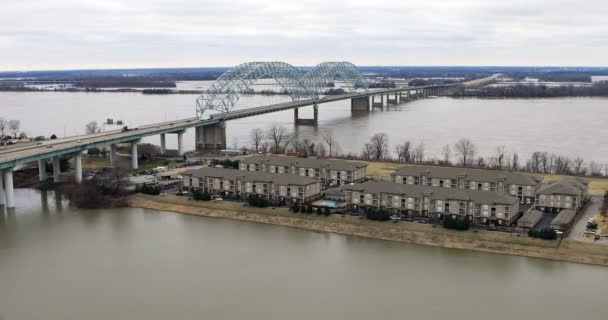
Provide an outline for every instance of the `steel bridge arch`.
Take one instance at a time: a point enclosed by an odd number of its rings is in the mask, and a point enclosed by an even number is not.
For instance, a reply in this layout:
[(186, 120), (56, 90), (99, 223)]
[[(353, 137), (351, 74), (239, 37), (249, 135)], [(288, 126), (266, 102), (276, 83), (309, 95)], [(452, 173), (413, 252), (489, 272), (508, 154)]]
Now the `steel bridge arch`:
[(347, 62), (325, 62), (318, 65), (306, 74), (291, 65), (283, 62), (275, 61), (273, 62), (250, 62), (241, 64), (227, 71), (216, 80), (211, 85), (196, 101), (197, 117), (202, 118), (206, 110), (212, 110), (224, 113), (231, 112), (242, 94), (250, 92), (251, 86), (256, 80), (269, 77), (274, 79), (290, 97), (293, 101), (305, 98), (315, 101), (319, 99), (328, 83), (337, 80), (343, 80), (351, 91), (359, 88), (368, 89), (368, 83), (354, 64)]

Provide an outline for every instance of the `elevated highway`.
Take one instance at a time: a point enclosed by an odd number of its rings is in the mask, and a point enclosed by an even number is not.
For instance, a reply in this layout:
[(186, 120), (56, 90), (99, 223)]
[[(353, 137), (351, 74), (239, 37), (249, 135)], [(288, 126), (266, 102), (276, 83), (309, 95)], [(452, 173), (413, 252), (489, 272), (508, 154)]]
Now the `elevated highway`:
[[(204, 107), (218, 112), (211, 114), (201, 112), (201, 105), (197, 106), (197, 117), (151, 124), (125, 130), (108, 131), (94, 134), (74, 136), (65, 138), (0, 147), (0, 206), (14, 209), (13, 169), (24, 163), (38, 162), (40, 181), (47, 181), (46, 162), (50, 160), (53, 166), (52, 179), (59, 183), (60, 173), (60, 156), (72, 155), (75, 161), (75, 181), (82, 182), (82, 154), (88, 149), (96, 147), (109, 146), (112, 165), (116, 159), (115, 145), (120, 144), (131, 144), (131, 157), (133, 170), (138, 168), (137, 144), (145, 137), (160, 135), (161, 145), (161, 153), (165, 152), (166, 134), (177, 134), (179, 155), (184, 153), (183, 136), (186, 129), (196, 128), (196, 149), (218, 149), (226, 147), (226, 121), (261, 115), (285, 110), (294, 109), (294, 124), (316, 124), (318, 120), (318, 105), (344, 100), (351, 100), (351, 111), (356, 112), (368, 111), (375, 107), (384, 107), (385, 96), (387, 105), (400, 103), (407, 100), (421, 98), (431, 95), (438, 95), (459, 87), (459, 84), (416, 87), (403, 87), (386, 89), (368, 90), (366, 83), (364, 92), (351, 91), (347, 94), (320, 97), (319, 93), (334, 76), (332, 72), (350, 77), (353, 88), (355, 83), (360, 83), (362, 78), (352, 64), (344, 63), (329, 63), (312, 71), (301, 80), (299, 75), (290, 74), (294, 71), (283, 65), (279, 65), (282, 75), (293, 76), (290, 80), (300, 84), (309, 83), (314, 92), (303, 86), (289, 93), (293, 97), (298, 95), (294, 101), (257, 107), (238, 110), (233, 109), (241, 90), (248, 89), (253, 80), (244, 80), (244, 76), (229, 81), (221, 77), (217, 81), (216, 90), (220, 85), (231, 88), (228, 94), (218, 96), (217, 92), (209, 93), (199, 101), (204, 101)], [(298, 119), (298, 108), (314, 106), (314, 119)], [(264, 63), (255, 63), (254, 68), (267, 68)], [(264, 72), (257, 72), (254, 77), (264, 77)], [(214, 108), (214, 104), (220, 102), (224, 108)], [(379, 97), (380, 103), (374, 100)]]

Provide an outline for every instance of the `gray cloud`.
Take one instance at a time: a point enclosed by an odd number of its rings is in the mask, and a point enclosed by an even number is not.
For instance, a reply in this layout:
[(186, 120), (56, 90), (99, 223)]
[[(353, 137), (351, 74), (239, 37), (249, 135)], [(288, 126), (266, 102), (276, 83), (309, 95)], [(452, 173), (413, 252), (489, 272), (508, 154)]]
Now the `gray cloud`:
[(363, 1), (277, 0), (255, 1), (132, 0), (128, 1), (104, 0), (34, 0), (24, 1), (0, 0), (0, 49), (3, 53), (0, 63), (0, 70), (83, 68), (213, 66), (227, 66), (250, 60), (284, 60), (297, 65), (313, 65), (323, 60), (346, 59), (361, 65), (607, 65), (608, 25), (604, 20), (608, 14), (608, 2), (595, 0), (578, 1), (566, 0), (513, 0), (509, 1), (479, 0), (446, 1), (442, 0), (387, 0)]

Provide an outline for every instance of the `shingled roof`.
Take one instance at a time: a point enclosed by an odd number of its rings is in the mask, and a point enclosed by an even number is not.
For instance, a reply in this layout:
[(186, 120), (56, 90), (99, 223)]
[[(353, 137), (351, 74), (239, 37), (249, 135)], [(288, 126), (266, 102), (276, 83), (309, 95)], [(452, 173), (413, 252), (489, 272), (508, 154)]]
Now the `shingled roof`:
[(543, 216), (543, 212), (536, 210), (529, 210), (518, 220), (517, 225), (519, 227), (528, 228), (532, 228), (541, 220)]
[(217, 168), (206, 167), (204, 168), (196, 169), (183, 172), (182, 175), (200, 177), (211, 177), (232, 180), (239, 178), (247, 182), (263, 182), (274, 183), (284, 185), (307, 185), (317, 183), (319, 182), (312, 178), (296, 175), (292, 175), (255, 171), (249, 171), (233, 169)]
[(410, 176), (420, 176), (427, 173), (430, 177), (452, 179), (465, 178), (470, 181), (489, 182), (497, 182), (502, 179), (509, 184), (536, 186), (543, 180), (540, 177), (521, 173), (493, 170), (473, 169), (467, 168), (445, 167), (418, 165), (413, 166), (409, 165), (398, 169), (391, 175)]
[(352, 171), (368, 166), (364, 163), (351, 161), (331, 159), (306, 158), (285, 156), (273, 155), (255, 155), (241, 159), (241, 163), (248, 164), (260, 164), (264, 161), (270, 165), (289, 166), (293, 164), (297, 167), (313, 168), (318, 169), (325, 168), (342, 171)]
[(519, 202), (517, 198), (503, 194), (466, 189), (446, 188), (421, 185), (405, 184), (387, 182), (373, 181), (368, 181), (363, 183), (344, 185), (339, 188), (343, 190), (355, 191), (374, 194), (381, 193), (397, 195), (404, 195), (409, 197), (420, 198), (427, 195), (430, 199), (439, 200), (450, 200), (471, 201), (482, 204), (502, 204), (509, 205)]
[(587, 190), (588, 186), (586, 181), (581, 179), (575, 178), (564, 178), (552, 181), (548, 181), (542, 184), (541, 188), (536, 192), (539, 194), (554, 194), (575, 195), (579, 195), (583, 192)]

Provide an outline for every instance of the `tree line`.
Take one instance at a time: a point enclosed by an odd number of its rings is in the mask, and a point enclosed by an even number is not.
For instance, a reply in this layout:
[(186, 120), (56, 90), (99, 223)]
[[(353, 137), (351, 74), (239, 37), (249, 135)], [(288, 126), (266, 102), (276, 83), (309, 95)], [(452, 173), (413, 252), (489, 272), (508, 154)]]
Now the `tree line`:
[(478, 89), (467, 89), (461, 88), (461, 90), (453, 93), (453, 96), (460, 97), (500, 97), (515, 98), (519, 97), (532, 98), (561, 97), (603, 96), (608, 96), (608, 82), (600, 82), (592, 86), (568, 86), (550, 87), (543, 85), (519, 85), (507, 87), (485, 87)]
[(373, 134), (363, 146), (359, 153), (342, 154), (337, 140), (331, 131), (322, 132), (320, 143), (307, 138), (298, 138), (280, 126), (272, 126), (267, 131), (257, 128), (252, 130), (250, 136), (252, 147), (256, 152), (281, 154), (292, 151), (304, 156), (333, 157), (373, 161), (395, 161), (406, 163), (464, 167), (513, 171), (520, 171), (543, 174), (552, 174), (601, 177), (608, 176), (608, 163), (604, 164), (594, 161), (587, 161), (581, 157), (570, 157), (545, 151), (533, 151), (528, 159), (522, 159), (517, 152), (509, 152), (506, 146), (502, 145), (496, 146), (492, 154), (488, 156), (480, 155), (477, 147), (469, 138), (462, 138), (452, 145), (448, 144), (444, 145), (439, 152), (439, 156), (429, 156), (424, 142), (415, 144), (407, 140), (397, 144), (391, 153), (388, 134), (382, 132)]

